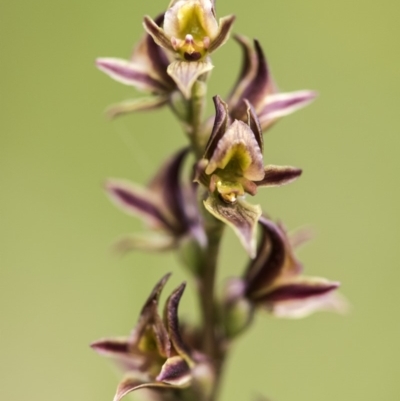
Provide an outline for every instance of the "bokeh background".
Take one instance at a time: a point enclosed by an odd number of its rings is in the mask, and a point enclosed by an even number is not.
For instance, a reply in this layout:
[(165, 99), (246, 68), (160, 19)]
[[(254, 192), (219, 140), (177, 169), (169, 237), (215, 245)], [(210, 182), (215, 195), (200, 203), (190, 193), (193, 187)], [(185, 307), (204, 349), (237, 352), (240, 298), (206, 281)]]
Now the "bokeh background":
[[(153, 255), (134, 253), (122, 259), (111, 256), (108, 245), (120, 234), (141, 230), (140, 222), (117, 211), (104, 196), (101, 185), (105, 177), (124, 177), (144, 184), (165, 157), (186, 142), (177, 124), (167, 110), (130, 116), (109, 123), (101, 112), (108, 104), (138, 95), (134, 90), (112, 81), (93, 67), (96, 56), (128, 57), (133, 45), (142, 33), (141, 21), (144, 14), (156, 15), (167, 6), (167, 1), (122, 0), (118, 1), (42, 0), (20, 2), (0, 0), (0, 179), (0, 400), (111, 401), (118, 378), (108, 361), (94, 354), (87, 345), (99, 337), (126, 334), (135, 323), (140, 306), (155, 281), (168, 270), (174, 272), (168, 291), (186, 277), (173, 255)], [(258, 38), (266, 51), (276, 80), (282, 90), (317, 89), (321, 95), (316, 104), (283, 120), (266, 135), (266, 160), (271, 163), (303, 166), (304, 176), (296, 183), (280, 189), (260, 191), (257, 199), (272, 216), (282, 219), (291, 229), (308, 223), (318, 235), (300, 254), (308, 273), (342, 281), (342, 291), (353, 305), (349, 315), (318, 314), (302, 321), (281, 321), (260, 314), (252, 331), (243, 336), (232, 353), (221, 400), (250, 400), (260, 393), (278, 401), (400, 400), (399, 219), (400, 128), (399, 117), (400, 72), (399, 22), (400, 4), (397, 0), (340, 0), (333, 2), (315, 0), (247, 1), (218, 1), (218, 15), (237, 14), (235, 32)], [(239, 50), (232, 41), (216, 53), (209, 94), (226, 94), (240, 67)], [(224, 241), (220, 282), (228, 274), (240, 274), (246, 256), (231, 232)], [(182, 302), (181, 317), (196, 319), (196, 305), (189, 289)]]

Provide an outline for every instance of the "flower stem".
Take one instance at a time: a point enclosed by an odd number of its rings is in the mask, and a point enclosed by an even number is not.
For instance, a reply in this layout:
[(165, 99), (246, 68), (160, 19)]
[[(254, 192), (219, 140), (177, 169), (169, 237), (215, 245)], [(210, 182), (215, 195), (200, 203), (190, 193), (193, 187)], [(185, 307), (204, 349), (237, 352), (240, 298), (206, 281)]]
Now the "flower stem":
[(203, 154), (205, 146), (205, 141), (209, 138), (204, 138), (202, 134), (201, 129), (204, 112), (206, 101), (207, 86), (207, 82), (208, 74), (203, 74), (194, 84), (192, 90), (192, 95), (190, 103), (190, 109), (189, 113), (190, 117), (190, 132), (188, 132), (196, 158), (196, 159), (200, 159)]
[(207, 216), (206, 226), (206, 230), (208, 242), (208, 246), (205, 250), (206, 257), (204, 259), (204, 264), (201, 276), (199, 279), (199, 295), (202, 313), (203, 329), (203, 349), (212, 361), (219, 356), (217, 335), (218, 317), (216, 313), (217, 308), (214, 291), (218, 257), (222, 232), (224, 227), (222, 223), (217, 220), (212, 216)]

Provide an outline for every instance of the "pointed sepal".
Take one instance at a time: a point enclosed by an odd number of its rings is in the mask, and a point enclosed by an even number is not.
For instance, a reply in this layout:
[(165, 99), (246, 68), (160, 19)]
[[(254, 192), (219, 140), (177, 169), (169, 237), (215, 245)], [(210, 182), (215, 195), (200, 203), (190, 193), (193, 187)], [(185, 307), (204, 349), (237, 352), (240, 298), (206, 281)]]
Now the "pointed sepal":
[(265, 174), (263, 179), (254, 183), (259, 187), (272, 187), (285, 185), (290, 183), (296, 180), (302, 174), (302, 170), (298, 168), (289, 166), (285, 166), (267, 165), (264, 169)]
[(144, 28), (147, 32), (154, 40), (158, 45), (168, 50), (173, 51), (174, 51), (173, 47), (172, 46), (170, 38), (166, 35), (163, 29), (159, 27), (157, 23), (150, 17), (149, 16), (145, 16), (143, 22), (143, 26)]
[(116, 58), (98, 58), (96, 61), (96, 65), (98, 69), (105, 73), (113, 79), (126, 85), (132, 86), (140, 90), (158, 93), (167, 91), (165, 85), (154, 77), (150, 75), (144, 66), (125, 60)]
[(179, 303), (187, 283), (182, 283), (169, 297), (166, 303), (164, 313), (164, 318), (168, 333), (172, 344), (174, 348), (183, 359), (191, 366), (193, 365), (193, 361), (190, 355), (188, 348), (184, 342), (181, 335), (179, 328), (178, 309)]
[(335, 291), (341, 285), (337, 282), (333, 282), (322, 278), (302, 277), (298, 277), (278, 285), (262, 298), (260, 298), (260, 304), (268, 309), (274, 315), (278, 317), (289, 318), (302, 318), (318, 311), (327, 311), (345, 312), (346, 307), (345, 303)]
[(209, 51), (210, 53), (216, 50), (220, 47), (224, 45), (229, 38), (232, 27), (234, 22), (236, 18), (234, 15), (229, 15), (231, 16), (227, 16), (220, 18), (219, 23), (218, 33), (214, 39), (210, 44)]
[(228, 128), (231, 123), (227, 104), (218, 96), (214, 96), (213, 100), (215, 108), (215, 117), (213, 126), (212, 131), (205, 150), (204, 159), (209, 160), (212, 156), (219, 142)]
[(140, 218), (155, 228), (160, 228), (169, 231), (173, 231), (172, 222), (167, 218), (165, 208), (159, 199), (155, 198), (153, 193), (149, 189), (138, 186), (125, 180), (115, 179), (109, 179), (106, 183), (105, 188), (110, 200), (118, 207), (126, 213)]
[(278, 119), (291, 114), (309, 105), (316, 99), (317, 95), (316, 91), (306, 90), (286, 93), (277, 93), (267, 96), (261, 109), (258, 114), (262, 128), (264, 130)]

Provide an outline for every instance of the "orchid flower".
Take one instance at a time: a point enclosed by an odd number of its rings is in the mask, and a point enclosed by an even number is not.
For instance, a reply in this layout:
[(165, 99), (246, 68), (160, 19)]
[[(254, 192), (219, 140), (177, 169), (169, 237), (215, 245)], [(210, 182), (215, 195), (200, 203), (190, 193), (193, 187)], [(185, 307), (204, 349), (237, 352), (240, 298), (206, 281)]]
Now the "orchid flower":
[(186, 99), (190, 98), (192, 88), (196, 80), (210, 71), (214, 67), (207, 56), (220, 47), (228, 40), (231, 28), (235, 19), (233, 15), (216, 20), (215, 5), (214, 0), (172, 0), (165, 14), (164, 22), (162, 28), (147, 15), (144, 19), (144, 27), (158, 45), (175, 55), (177, 59), (169, 65), (167, 71), (179, 88)]
[(289, 166), (263, 165), (263, 139), (260, 125), (254, 109), (249, 102), (245, 101), (247, 109), (247, 123), (237, 120), (232, 123), (229, 114), (228, 106), (217, 95), (214, 99), (216, 111), (214, 126), (202, 160), (198, 163), (196, 180), (206, 186), (209, 190), (209, 195), (204, 204), (207, 210), (217, 218), (232, 227), (251, 257), (255, 257), (255, 236), (256, 224), (261, 214), (261, 208), (247, 203), (244, 199), (245, 193), (255, 195), (259, 187), (267, 187), (283, 185), (293, 181), (301, 175), (301, 169)]
[(124, 252), (134, 249), (144, 250), (161, 251), (177, 248), (181, 242), (188, 238), (193, 238), (203, 247), (206, 241), (198, 210), (195, 203), (196, 195), (196, 184), (183, 184), (180, 177), (184, 161), (188, 153), (188, 147), (177, 153), (163, 165), (147, 187), (141, 187), (127, 181), (118, 179), (109, 179), (106, 184), (106, 191), (111, 200), (121, 209), (128, 214), (139, 217), (150, 227), (157, 231), (146, 235), (131, 235), (122, 237), (116, 244), (117, 250)]
[(90, 346), (100, 354), (114, 359), (125, 373), (125, 377), (118, 385), (114, 401), (118, 401), (130, 392), (145, 388), (166, 391), (176, 388), (183, 388), (191, 385), (193, 379), (196, 363), (187, 347), (183, 341), (179, 329), (179, 324), (177, 311), (180, 299), (185, 288), (185, 284), (180, 285), (169, 297), (166, 302), (163, 320), (157, 311), (160, 294), (171, 274), (167, 274), (157, 283), (143, 307), (137, 324), (128, 337), (106, 338), (94, 342)]
[[(165, 105), (170, 101), (172, 95), (177, 91), (177, 87), (174, 81), (167, 73), (167, 68), (170, 62), (167, 52), (156, 44), (153, 39), (149, 34), (145, 34), (136, 46), (129, 61), (117, 58), (97, 58), (96, 65), (99, 69), (118, 82), (135, 88), (140, 91), (151, 93), (151, 96), (130, 100), (112, 106), (106, 111), (110, 117), (115, 117), (124, 114), (137, 111), (142, 111), (155, 109)], [(165, 16), (161, 15), (155, 19), (155, 24), (161, 24)]]
[[(236, 334), (245, 328), (251, 321), (255, 308), (263, 308), (276, 317), (289, 318), (303, 318), (317, 311), (326, 310), (341, 312), (346, 311), (346, 303), (336, 291), (341, 283), (318, 277), (302, 276), (303, 266), (294, 254), (293, 242), (300, 245), (308, 237), (304, 231), (291, 238), (281, 224), (277, 224), (263, 216), (259, 220), (259, 225), (261, 229), (261, 236), (257, 249), (256, 257), (250, 261), (242, 278), (238, 279), (233, 279), (228, 282), (225, 298), (225, 311), (231, 317), (228, 328), (230, 333)], [(231, 318), (235, 314), (235, 319)]]

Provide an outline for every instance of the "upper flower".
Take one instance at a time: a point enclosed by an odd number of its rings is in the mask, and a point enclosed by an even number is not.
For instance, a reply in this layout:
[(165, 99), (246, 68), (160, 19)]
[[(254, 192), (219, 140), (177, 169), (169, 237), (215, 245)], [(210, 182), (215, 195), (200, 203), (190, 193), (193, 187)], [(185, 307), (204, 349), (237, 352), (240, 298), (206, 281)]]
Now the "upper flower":
[(106, 190), (112, 201), (126, 213), (137, 216), (142, 219), (154, 229), (158, 230), (158, 234), (152, 233), (150, 235), (132, 236), (123, 237), (117, 244), (119, 249), (123, 251), (132, 249), (153, 250), (166, 250), (177, 247), (183, 239), (190, 237), (195, 239), (200, 245), (204, 245), (206, 240), (196, 205), (196, 184), (190, 184), (184, 185), (181, 181), (181, 172), (185, 158), (189, 152), (186, 148), (178, 152), (161, 167), (159, 171), (146, 188), (141, 187), (123, 180), (110, 179), (106, 185)]
[[(173, 79), (168, 75), (167, 70), (170, 61), (166, 52), (156, 44), (150, 35), (146, 34), (139, 42), (136, 46), (129, 61), (117, 58), (97, 58), (96, 63), (97, 67), (108, 75), (113, 79), (123, 84), (132, 86), (141, 91), (152, 93), (152, 96), (128, 101), (112, 106), (108, 109), (108, 113), (111, 117), (130, 112), (154, 109), (167, 104), (170, 99), (171, 94), (177, 90), (177, 86)], [(156, 18), (154, 23), (158, 25), (162, 24), (165, 15), (161, 15)]]
[(122, 397), (131, 392), (143, 388), (156, 389), (160, 388), (164, 390), (189, 386), (194, 378), (197, 364), (182, 339), (179, 329), (178, 314), (177, 314), (179, 302), (185, 287), (184, 283), (171, 294), (166, 303), (163, 320), (158, 313), (158, 303), (161, 292), (170, 275), (168, 274), (157, 283), (143, 307), (137, 324), (128, 337), (108, 338), (97, 341), (90, 345), (99, 354), (114, 358), (125, 372), (125, 376), (118, 386), (115, 396), (113, 401), (119, 401)]
[(144, 26), (148, 33), (153, 36), (154, 40), (161, 46), (176, 53), (182, 60), (189, 61), (198, 61), (224, 44), (228, 38), (230, 30), (235, 18), (234, 16), (225, 17), (220, 19), (219, 24), (216, 18), (214, 1), (210, 0), (172, 0), (166, 12), (163, 27), (159, 27), (150, 17), (146, 16), (144, 20)]
[(254, 256), (255, 250), (255, 243), (254, 239), (256, 223), (261, 214), (261, 209), (257, 206), (250, 205), (242, 200), (245, 193), (255, 195), (259, 187), (266, 187), (287, 184), (300, 176), (302, 170), (288, 166), (263, 165), (263, 139), (260, 125), (254, 109), (246, 99), (245, 103), (247, 116), (247, 123), (237, 120), (232, 123), (229, 114), (228, 106), (217, 95), (214, 99), (216, 111), (214, 126), (202, 160), (198, 163), (197, 180), (207, 187), (211, 194), (205, 202), (206, 208), (217, 218), (232, 226), (244, 244), (250, 255)]

